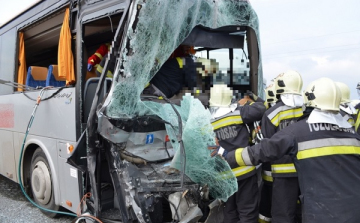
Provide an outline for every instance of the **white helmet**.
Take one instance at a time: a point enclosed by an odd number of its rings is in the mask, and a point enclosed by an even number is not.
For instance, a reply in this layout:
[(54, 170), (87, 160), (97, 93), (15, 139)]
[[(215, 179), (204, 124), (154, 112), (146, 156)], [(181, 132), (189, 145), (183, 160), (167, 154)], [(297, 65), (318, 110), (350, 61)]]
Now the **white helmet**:
[(282, 73), (277, 76), (275, 81), (276, 91), (277, 94), (282, 94), (286, 93), (293, 94), (302, 95), (301, 91), (303, 83), (301, 76), (298, 72), (290, 70), (284, 73)]
[(349, 87), (345, 84), (341, 82), (335, 82), (335, 83), (339, 88), (341, 92), (341, 104), (351, 103), (349, 102), (351, 102), (350, 97), (350, 91)]
[(196, 67), (197, 72), (201, 74), (202, 77), (208, 76), (211, 71), (211, 60), (210, 60), (206, 58), (202, 58), (198, 57), (199, 58), (196, 58), (195, 62), (197, 66)]
[(265, 89), (266, 101), (268, 103), (272, 103), (276, 101), (276, 100), (275, 84), (274, 83), (270, 83)]
[(304, 92), (305, 98), (306, 106), (311, 107), (317, 108), (321, 110), (327, 111), (338, 112), (341, 99), (341, 92), (337, 85), (336, 86), (335, 82), (328, 78), (321, 78), (314, 81), (309, 84)]
[(233, 95), (233, 90), (232, 90), (225, 84), (217, 84), (210, 88), (210, 96), (209, 105), (213, 107), (228, 107), (231, 103), (231, 102)]

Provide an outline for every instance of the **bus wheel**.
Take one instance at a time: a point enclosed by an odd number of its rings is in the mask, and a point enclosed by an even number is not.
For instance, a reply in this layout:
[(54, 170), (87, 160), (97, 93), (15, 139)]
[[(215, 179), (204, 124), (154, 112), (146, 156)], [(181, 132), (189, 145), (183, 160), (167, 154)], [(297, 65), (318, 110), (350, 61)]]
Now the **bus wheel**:
[[(31, 164), (31, 188), (34, 200), (38, 205), (44, 208), (49, 209), (57, 211), (59, 210), (59, 206), (55, 204), (51, 174), (51, 171), (46, 157), (44, 153), (41, 148), (37, 148), (32, 157)], [(50, 217), (54, 217), (58, 215), (57, 214), (40, 209), (44, 214)]]

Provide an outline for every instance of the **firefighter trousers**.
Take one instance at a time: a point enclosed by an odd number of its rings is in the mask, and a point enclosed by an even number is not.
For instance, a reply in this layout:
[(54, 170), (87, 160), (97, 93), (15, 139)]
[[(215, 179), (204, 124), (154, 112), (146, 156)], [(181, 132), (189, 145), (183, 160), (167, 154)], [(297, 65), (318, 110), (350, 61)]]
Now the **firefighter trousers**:
[(296, 223), (297, 204), (300, 193), (299, 185), (297, 177), (273, 177), (272, 200), (272, 208), (271, 212), (272, 216), (272, 223)]
[[(272, 182), (263, 182), (261, 189), (260, 203), (259, 206), (259, 222), (264, 223), (272, 222), (269, 220), (265, 220), (267, 219), (271, 219), (271, 212), (272, 194)], [(261, 219), (260, 217), (261, 215)]]
[(256, 174), (244, 179), (238, 181), (238, 191), (234, 194), (226, 201), (224, 209), (224, 223), (258, 223), (258, 200), (259, 192), (257, 178)]

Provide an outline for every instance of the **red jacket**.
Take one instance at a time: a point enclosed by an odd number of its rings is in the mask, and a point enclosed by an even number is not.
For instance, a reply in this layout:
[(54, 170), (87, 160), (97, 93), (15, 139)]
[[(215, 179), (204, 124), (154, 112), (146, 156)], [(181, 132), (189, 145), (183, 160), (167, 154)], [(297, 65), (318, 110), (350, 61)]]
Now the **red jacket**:
[(110, 44), (108, 43), (100, 45), (100, 46), (93, 55), (88, 58), (88, 64), (90, 64), (94, 66), (100, 63), (102, 59), (108, 52), (110, 48)]

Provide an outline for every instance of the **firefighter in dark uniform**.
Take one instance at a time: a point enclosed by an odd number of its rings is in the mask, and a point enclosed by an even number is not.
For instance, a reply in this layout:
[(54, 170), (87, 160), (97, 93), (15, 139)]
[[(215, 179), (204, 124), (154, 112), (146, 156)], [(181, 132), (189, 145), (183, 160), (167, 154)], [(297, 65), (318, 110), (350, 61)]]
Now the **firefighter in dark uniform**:
[(189, 89), (193, 89), (196, 85), (196, 76), (197, 74), (195, 62), (191, 56), (194, 52), (193, 47), (185, 45), (180, 45), (174, 52), (168, 60), (164, 63), (160, 69), (154, 76), (151, 80), (149, 85), (144, 88), (143, 94), (146, 94), (159, 96), (157, 92), (159, 91), (163, 93), (167, 98), (170, 98), (177, 94), (185, 87)]
[[(295, 71), (288, 71), (277, 76), (275, 82), (276, 93), (279, 98), (275, 105), (267, 110), (261, 121), (261, 130), (264, 138), (271, 138), (275, 133), (296, 122), (297, 119), (303, 115), (302, 107), (303, 103), (303, 99), (301, 91), (302, 87), (302, 79), (300, 74)], [(297, 174), (291, 156), (285, 156), (271, 163), (271, 170), (273, 179), (271, 213), (272, 217), (271, 223), (295, 223), (295, 219), (297, 210), (297, 204), (299, 193), (299, 188)]]
[(348, 86), (344, 83), (340, 82), (335, 82), (335, 83), (338, 87), (340, 89), (341, 95), (340, 110), (340, 114), (353, 126), (355, 125), (354, 116), (356, 115), (356, 111), (355, 107), (351, 104), (350, 95), (350, 90)]
[[(258, 102), (254, 102), (247, 96), (240, 100), (239, 104), (231, 104), (233, 93), (231, 89), (225, 85), (215, 85), (210, 90), (210, 108), (212, 116), (212, 125), (220, 147), (217, 149), (225, 153), (235, 150), (240, 145), (249, 146), (250, 133), (247, 125), (252, 125), (254, 121), (260, 120), (266, 109), (261, 99), (259, 97)], [(234, 174), (237, 178), (238, 186), (238, 191), (234, 194), (226, 201), (224, 211), (224, 223), (256, 223), (258, 219), (258, 188), (256, 170), (256, 166), (240, 167), (230, 165)]]
[[(270, 223), (271, 221), (271, 212), (272, 192), (273, 180), (271, 172), (271, 167), (270, 163), (267, 162), (262, 164), (262, 170), (261, 174), (262, 178), (262, 182), (260, 199), (259, 210), (259, 217), (258, 222), (261, 223)], [(270, 84), (269, 84), (265, 90), (265, 94), (266, 98), (265, 102), (264, 102), (267, 109), (271, 108), (275, 105), (277, 100), (276, 97), (275, 85), (275, 81)]]
[(358, 223), (360, 219), (360, 213), (357, 208), (360, 204), (360, 137), (351, 126), (339, 113), (339, 107), (341, 95), (340, 91), (333, 81), (327, 78), (320, 78), (309, 85), (304, 92), (309, 102), (305, 105), (313, 108), (311, 113), (300, 118), (297, 122), (278, 132), (269, 139), (263, 139), (260, 143), (250, 147), (240, 148), (227, 154), (226, 159), (230, 165), (249, 166), (257, 165), (258, 163), (276, 160), (287, 154), (293, 157), (298, 176), (301, 191), (302, 217), (302, 223)]
[[(354, 115), (355, 124), (354, 127), (355, 127), (355, 131), (360, 135), (360, 127), (359, 129), (360, 121), (360, 103), (358, 103), (355, 107), (356, 111), (356, 115)], [(359, 98), (360, 98), (360, 81), (357, 85), (357, 90)]]

